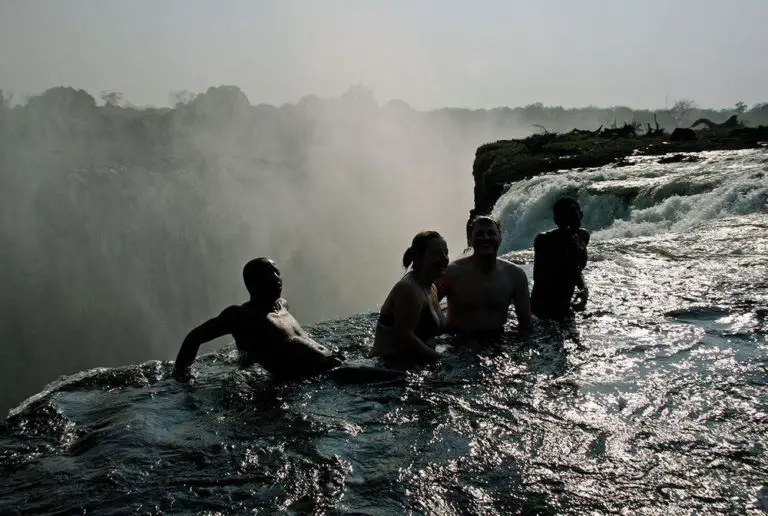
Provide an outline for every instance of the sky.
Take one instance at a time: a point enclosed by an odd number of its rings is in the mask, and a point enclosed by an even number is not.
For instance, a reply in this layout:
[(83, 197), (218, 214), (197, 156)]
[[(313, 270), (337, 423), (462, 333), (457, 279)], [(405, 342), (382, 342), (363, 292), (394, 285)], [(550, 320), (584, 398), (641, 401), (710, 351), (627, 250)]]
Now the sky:
[(13, 92), (17, 100), (59, 84), (84, 89), (98, 98), (101, 91), (120, 91), (131, 104), (165, 106), (172, 91), (204, 92), (209, 86), (239, 85), (253, 105), (294, 103), (307, 94), (336, 98), (354, 83), (368, 86), (381, 104), (396, 97), (419, 109), (447, 107), (483, 108), (526, 105), (536, 102), (567, 107), (621, 105), (639, 108), (661, 108), (683, 98), (704, 107), (725, 108), (743, 100), (749, 105), (768, 100), (768, 67), (762, 65), (768, 44), (768, 0), (645, 0), (638, 2), (607, 0), (378, 0), (162, 0), (0, 0), (0, 89)]

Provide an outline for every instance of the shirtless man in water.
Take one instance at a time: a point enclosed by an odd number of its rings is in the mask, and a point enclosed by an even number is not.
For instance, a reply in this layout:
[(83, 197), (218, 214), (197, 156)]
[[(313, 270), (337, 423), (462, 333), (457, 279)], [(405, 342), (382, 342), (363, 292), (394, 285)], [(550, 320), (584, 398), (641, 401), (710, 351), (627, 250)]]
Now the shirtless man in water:
[(174, 368), (174, 374), (178, 379), (186, 377), (201, 345), (224, 335), (231, 334), (234, 338), (244, 367), (257, 363), (279, 380), (302, 379), (328, 372), (336, 381), (362, 383), (372, 381), (382, 381), (402, 378), (402, 372), (380, 368), (343, 366), (343, 359), (312, 339), (289, 312), (286, 300), (282, 298), (282, 280), (279, 269), (270, 258), (257, 258), (247, 263), (243, 270), (243, 279), (251, 299), (241, 305), (233, 305), (226, 308), (217, 316), (196, 327), (186, 336), (178, 353)]
[(446, 321), (446, 330), (464, 339), (479, 341), (494, 340), (502, 334), (508, 315), (510, 305), (514, 306), (519, 330), (526, 330), (531, 323), (530, 300), (526, 273), (519, 267), (496, 256), (501, 242), (501, 233), (499, 223), (488, 216), (479, 216), (468, 227), (469, 242), (474, 254), (456, 260), (449, 265), (444, 276), (438, 282), (438, 294), (440, 299), (447, 297), (448, 310)]

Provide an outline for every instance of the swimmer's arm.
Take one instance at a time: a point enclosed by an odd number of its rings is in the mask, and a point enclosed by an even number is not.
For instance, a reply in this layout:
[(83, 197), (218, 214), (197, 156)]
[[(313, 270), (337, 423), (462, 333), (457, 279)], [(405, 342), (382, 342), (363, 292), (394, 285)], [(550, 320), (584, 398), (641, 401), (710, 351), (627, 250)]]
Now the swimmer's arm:
[(585, 281), (583, 275), (583, 271), (579, 271), (577, 275), (576, 282), (576, 286), (581, 290), (585, 290), (586, 286)]
[(394, 300), (393, 307), (394, 311), (393, 332), (404, 352), (413, 355), (430, 359), (438, 359), (440, 355), (417, 337), (414, 332), (418, 324), (423, 307), (419, 297), (411, 286), (403, 282), (399, 282), (394, 289)]
[(584, 243), (585, 248), (589, 244), (590, 240), (590, 233), (586, 230), (582, 228), (579, 229), (579, 234)]
[[(582, 310), (585, 308), (589, 295), (587, 286), (584, 279), (583, 270), (584, 267), (580, 267), (576, 279), (575, 284), (579, 291), (577, 295), (577, 300), (573, 307), (578, 311)], [(583, 261), (585, 267), (587, 261), (586, 248), (590, 240), (590, 233), (583, 229), (579, 229), (579, 236), (583, 243), (583, 254), (584, 252)]]
[(509, 271), (514, 289), (512, 295), (512, 301), (518, 322), (518, 329), (523, 331), (530, 328), (532, 320), (529, 287), (527, 276), (520, 267), (510, 266)]
[(451, 286), (450, 265), (449, 268), (444, 275), (435, 281), (435, 285), (437, 296), (438, 303), (443, 299), (449, 295), (451, 290)]
[(446, 316), (440, 306), (441, 301), (451, 295), (452, 285), (451, 267), (450, 264), (445, 274), (437, 280), (433, 286), (437, 305), (436, 310), (439, 317), (440, 332), (442, 333), (446, 332), (447, 326)]
[(577, 278), (576, 285), (578, 289), (574, 297), (574, 301), (572, 302), (571, 306), (574, 311), (583, 311), (586, 307), (589, 297), (589, 291), (584, 280), (582, 271), (579, 271)]
[(431, 289), (431, 295), (434, 306), (435, 311), (438, 317), (439, 326), (442, 332), (445, 327), (445, 317), (440, 307), (440, 303), (439, 292), (437, 285), (433, 285)]
[[(588, 259), (587, 247), (590, 240), (590, 233), (582, 228), (578, 230), (575, 236), (576, 248), (578, 259), (577, 267), (580, 272), (586, 267)], [(579, 278), (578, 280), (583, 286), (583, 278)]]
[(187, 371), (195, 359), (201, 345), (222, 336), (231, 333), (227, 319), (225, 310), (221, 315), (211, 319), (191, 330), (185, 338), (177, 355), (174, 367), (174, 374), (181, 374)]

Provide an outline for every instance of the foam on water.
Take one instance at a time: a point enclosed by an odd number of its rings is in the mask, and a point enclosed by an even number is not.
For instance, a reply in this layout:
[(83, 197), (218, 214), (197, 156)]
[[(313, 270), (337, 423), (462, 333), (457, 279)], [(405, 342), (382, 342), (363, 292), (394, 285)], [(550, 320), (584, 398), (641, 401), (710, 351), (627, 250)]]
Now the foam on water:
[(658, 157), (635, 158), (632, 165), (615, 168), (604, 167), (581, 172), (575, 171), (545, 175), (512, 184), (496, 204), (492, 214), (504, 223), (503, 252), (529, 248), (537, 233), (552, 227), (551, 208), (555, 200), (565, 194), (578, 198), (584, 212), (584, 226), (592, 230), (594, 239), (602, 240), (614, 238), (660, 234), (669, 231), (685, 231), (703, 222), (725, 216), (768, 212), (768, 161), (765, 150), (728, 151), (706, 152), (698, 155), (701, 161), (694, 163), (659, 164)]

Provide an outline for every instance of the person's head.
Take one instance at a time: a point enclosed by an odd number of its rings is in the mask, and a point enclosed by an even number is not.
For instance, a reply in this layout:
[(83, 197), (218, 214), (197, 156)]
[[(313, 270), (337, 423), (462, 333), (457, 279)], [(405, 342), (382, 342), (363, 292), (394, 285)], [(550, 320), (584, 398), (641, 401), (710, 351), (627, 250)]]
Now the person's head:
[(485, 256), (496, 255), (500, 246), (502, 237), (501, 232), (501, 224), (496, 220), (488, 216), (479, 216), (474, 219), (468, 227), (468, 237), (470, 246), (476, 255)]
[(430, 279), (435, 280), (444, 274), (449, 261), (447, 244), (444, 238), (436, 231), (422, 231), (413, 238), (411, 245), (404, 253), (402, 263), (405, 268), (412, 266), (413, 270), (419, 274), (423, 274)]
[(553, 216), (555, 224), (561, 229), (569, 229), (572, 231), (578, 230), (581, 225), (581, 221), (583, 214), (579, 204), (576, 200), (570, 197), (565, 197), (557, 200), (553, 206)]
[(260, 257), (252, 260), (245, 264), (243, 271), (243, 280), (252, 300), (266, 304), (273, 303), (279, 299), (282, 293), (282, 279), (279, 270), (274, 261), (266, 257)]

